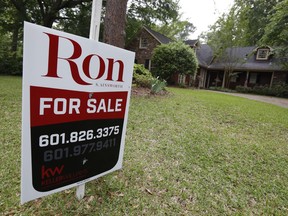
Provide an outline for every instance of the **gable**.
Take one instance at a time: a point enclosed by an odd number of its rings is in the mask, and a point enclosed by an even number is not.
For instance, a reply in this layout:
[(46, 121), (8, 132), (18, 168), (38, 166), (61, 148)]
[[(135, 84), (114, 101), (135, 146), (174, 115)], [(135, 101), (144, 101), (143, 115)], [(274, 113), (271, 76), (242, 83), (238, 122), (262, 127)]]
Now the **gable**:
[(164, 35), (151, 29), (147, 27), (143, 27), (143, 29), (144, 29), (149, 33), (150, 33), (152, 37), (153, 37), (161, 44), (167, 44), (173, 41), (174, 40), (172, 40)]

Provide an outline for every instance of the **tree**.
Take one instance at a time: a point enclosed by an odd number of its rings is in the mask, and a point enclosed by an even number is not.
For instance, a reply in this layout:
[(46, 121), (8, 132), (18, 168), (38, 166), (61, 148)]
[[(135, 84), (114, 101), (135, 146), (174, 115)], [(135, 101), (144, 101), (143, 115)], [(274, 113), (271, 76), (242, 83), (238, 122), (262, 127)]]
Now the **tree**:
[(161, 26), (157, 26), (154, 28), (156, 31), (161, 33), (169, 38), (176, 40), (180, 40), (184, 41), (188, 39), (188, 37), (191, 33), (195, 32), (196, 28), (193, 24), (188, 21), (182, 21), (179, 19), (175, 20), (174, 19), (171, 23), (167, 24), (162, 24)]
[[(165, 26), (169, 26), (170, 31), (176, 23), (180, 21), (181, 17), (179, 14), (180, 7), (178, 1), (179, 0), (132, 0), (128, 7), (127, 16), (126, 38), (126, 42), (129, 43), (130, 40), (133, 39), (140, 29), (144, 26), (146, 26), (152, 29), (156, 29), (163, 34), (167, 33), (161, 30), (164, 30)], [(186, 26), (182, 24), (180, 32), (179, 29), (180, 23), (178, 24), (176, 34), (177, 34), (182, 31), (185, 31)], [(175, 35), (170, 34), (169, 35), (172, 39)], [(159, 26), (163, 27), (158, 29), (156, 28)]]
[(92, 5), (92, 1), (90, 2), (85, 2), (76, 6), (73, 8), (66, 8), (60, 13), (63, 13), (63, 19), (60, 19), (57, 23), (56, 28), (60, 30), (81, 36), (85, 37), (89, 37), (90, 28), (91, 12)]
[(242, 32), (242, 35), (238, 34), (237, 36), (243, 39), (238, 38), (243, 42), (241, 42), (243, 46), (252, 46), (258, 43), (264, 33), (266, 25), (269, 21), (269, 17), (272, 12), (273, 7), (277, 4), (283, 0), (266, 1), (268, 0), (235, 0), (234, 6), (235, 14), (236, 19), (237, 17), (236, 27), (238, 32)]
[(124, 48), (125, 44), (125, 34), (126, 16), (127, 0), (108, 0), (106, 3), (106, 11), (104, 21), (104, 42), (118, 47)]
[(215, 23), (215, 24), (210, 27), (210, 31), (205, 35), (210, 44), (219, 44), (219, 42), (230, 43), (230, 47), (235, 46), (253, 46), (257, 44), (264, 34), (267, 23), (269, 23), (269, 17), (273, 12), (273, 7), (284, 0), (269, 1), (263, 0), (235, 0), (235, 2), (228, 14), (222, 14)]
[(273, 13), (268, 17), (270, 22), (268, 24), (265, 28), (265, 32), (263, 36), (260, 41), (260, 43), (269, 45), (275, 47), (276, 53), (278, 56), (278, 58), (282, 59), (283, 66), (288, 69), (288, 31), (287, 27), (288, 23), (288, 13), (287, 15), (288, 7), (288, 0), (284, 0), (276, 5), (273, 9)]
[(65, 18), (61, 12), (63, 9), (68, 8), (73, 8), (85, 2), (89, 2), (92, 0), (56, 0), (52, 1), (32, 0), (10, 0), (11, 2), (15, 7), (21, 16), (23, 20), (24, 20), (42, 25), (51, 28), (54, 22), (61, 19), (65, 19)]
[(189, 74), (193, 75), (196, 72), (198, 65), (197, 59), (194, 51), (187, 45), (182, 42), (171, 42), (173, 43), (159, 45), (159, 46), (155, 48), (152, 58), (153, 65), (158, 65), (152, 72), (154, 76), (158, 76), (162, 79), (167, 80), (171, 77), (172, 74), (177, 72), (181, 74)]

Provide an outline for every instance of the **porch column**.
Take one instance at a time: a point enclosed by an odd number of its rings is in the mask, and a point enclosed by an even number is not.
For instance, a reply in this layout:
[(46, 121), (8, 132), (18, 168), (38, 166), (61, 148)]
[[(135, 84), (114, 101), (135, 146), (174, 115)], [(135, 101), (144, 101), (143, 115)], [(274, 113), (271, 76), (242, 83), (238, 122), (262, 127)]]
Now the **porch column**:
[(207, 88), (209, 88), (210, 84), (210, 72), (208, 75), (208, 79), (207, 82), (208, 80), (207, 84)]
[(222, 88), (226, 88), (225, 87), (226, 73), (224, 69), (224, 73), (222, 83)]
[(248, 86), (249, 72), (248, 70), (246, 73), (246, 79), (244, 85), (244, 87), (247, 87)]
[(273, 70), (271, 77), (271, 79), (269, 88), (271, 88), (273, 84), (274, 76), (274, 72)]

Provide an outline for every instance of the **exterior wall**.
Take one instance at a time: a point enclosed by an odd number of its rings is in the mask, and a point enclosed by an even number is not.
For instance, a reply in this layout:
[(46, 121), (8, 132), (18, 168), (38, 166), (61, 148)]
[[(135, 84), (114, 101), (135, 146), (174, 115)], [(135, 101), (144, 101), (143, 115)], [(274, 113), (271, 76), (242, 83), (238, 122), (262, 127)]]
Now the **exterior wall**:
[(189, 75), (180, 74), (178, 73), (174, 73), (168, 81), (169, 84), (174, 85), (179, 85), (192, 86), (193, 84), (193, 76)]
[[(239, 71), (235, 79), (231, 79), (229, 84), (229, 88), (231, 89), (235, 89), (237, 85), (238, 86), (243, 86), (247, 85), (247, 87), (262, 86), (270, 86), (271, 84), (271, 80), (273, 76), (273, 72), (253, 72)], [(222, 87), (223, 82), (224, 72), (225, 71), (208, 71), (207, 73), (206, 84), (205, 88), (214, 87)], [(283, 76), (280, 72), (281, 76), (280, 80), (283, 80)], [(275, 75), (274, 77), (274, 82), (275, 80)]]
[[(136, 63), (139, 64), (147, 65), (147, 60), (151, 60), (153, 51), (159, 44), (160, 46), (160, 42), (155, 39), (150, 33), (145, 30), (142, 30), (138, 35), (127, 47), (127, 49), (132, 51), (136, 53), (135, 60)], [(141, 38), (146, 38), (148, 42), (147, 44), (148, 44), (146, 48), (140, 48), (140, 42)]]
[(247, 75), (247, 73), (245, 72), (237, 72), (238, 74), (237, 73), (235, 82), (232, 78), (230, 81), (229, 88), (234, 89), (237, 87), (235, 86), (244, 86), (246, 81)]
[(285, 83), (288, 84), (288, 72), (274, 72), (273, 77), (273, 84), (281, 83)]
[[(247, 84), (248, 87), (261, 86), (270, 86), (273, 72), (250, 72)], [(253, 77), (255, 78), (252, 78)]]

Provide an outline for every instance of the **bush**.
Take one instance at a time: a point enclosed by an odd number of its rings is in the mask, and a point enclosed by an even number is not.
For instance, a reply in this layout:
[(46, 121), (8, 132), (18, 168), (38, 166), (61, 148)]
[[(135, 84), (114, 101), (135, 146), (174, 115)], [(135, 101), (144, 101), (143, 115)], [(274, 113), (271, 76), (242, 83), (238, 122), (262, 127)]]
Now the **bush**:
[(23, 74), (22, 73), (22, 58), (20, 57), (15, 58), (11, 56), (7, 55), (7, 56), (0, 58), (0, 74), (19, 75)]
[(240, 86), (236, 86), (236, 90), (237, 92), (246, 93), (250, 93), (262, 95), (272, 96), (283, 97), (288, 98), (288, 85), (283, 83), (279, 83), (274, 85), (270, 88), (269, 86), (266, 85), (264, 86), (256, 86), (253, 88)]
[(133, 84), (136, 84), (138, 87), (151, 88), (151, 83), (153, 79), (153, 77), (150, 71), (146, 69), (145, 68), (143, 65), (138, 64), (134, 64), (133, 79)]
[(252, 88), (248, 87), (240, 86), (236, 86), (235, 90), (238, 92), (243, 93), (252, 93)]
[(164, 81), (159, 80), (158, 76), (157, 78), (153, 78), (152, 83), (151, 90), (151, 94), (156, 94), (164, 90), (165, 90), (165, 88), (167, 84), (167, 83), (164, 79)]
[(227, 89), (229, 88), (215, 87), (209, 87), (209, 90), (218, 91), (224, 92), (228, 92), (232, 93), (236, 91), (235, 90)]
[(189, 74), (193, 75), (197, 71), (198, 63), (195, 52), (187, 45), (182, 42), (173, 42), (173, 43), (158, 45), (154, 50), (152, 58), (153, 65), (155, 66), (152, 72), (155, 77), (158, 77), (164, 80), (168, 80), (174, 73)]

